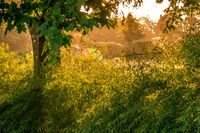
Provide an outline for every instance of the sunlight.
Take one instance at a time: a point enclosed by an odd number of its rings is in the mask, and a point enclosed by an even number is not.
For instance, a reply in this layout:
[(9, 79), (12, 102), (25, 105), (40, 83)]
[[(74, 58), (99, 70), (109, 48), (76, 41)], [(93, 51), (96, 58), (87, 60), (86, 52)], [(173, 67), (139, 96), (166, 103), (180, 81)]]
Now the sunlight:
[(135, 8), (134, 10), (132, 6), (129, 6), (123, 7), (123, 5), (120, 5), (119, 10), (119, 12), (124, 12), (119, 15), (121, 15), (125, 14), (123, 15), (127, 16), (129, 12), (133, 14), (134, 16), (138, 18), (139, 17), (148, 17), (152, 20), (154, 21), (158, 21), (158, 20), (163, 13), (164, 13), (163, 10), (168, 7), (169, 3), (168, 0), (164, 0), (162, 4), (156, 4), (155, 0), (144, 0), (144, 2), (142, 6), (143, 7)]

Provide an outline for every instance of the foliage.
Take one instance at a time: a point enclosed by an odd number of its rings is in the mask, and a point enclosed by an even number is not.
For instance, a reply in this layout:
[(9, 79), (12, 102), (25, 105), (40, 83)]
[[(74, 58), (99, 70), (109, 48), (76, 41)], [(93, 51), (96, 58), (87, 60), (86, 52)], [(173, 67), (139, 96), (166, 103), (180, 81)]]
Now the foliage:
[[(57, 1), (35, 0), (0, 0), (0, 24), (5, 21), (6, 25), (6, 32), (11, 30), (15, 27), (17, 27), (18, 32), (26, 31), (26, 25), (30, 28), (34, 28), (36, 33), (40, 38), (44, 38), (46, 40), (44, 42), (45, 44), (41, 46), (44, 51), (48, 53), (49, 57), (47, 58), (51, 63), (55, 63), (58, 57), (60, 56), (59, 49), (62, 45), (67, 46), (71, 43), (71, 37), (69, 34), (70, 31), (76, 30), (83, 33), (87, 33), (95, 27), (102, 27), (106, 25), (108, 27), (114, 27), (116, 23), (116, 19), (114, 19), (118, 14), (118, 8), (121, 3), (136, 6), (141, 6), (143, 0), (112, 0), (112, 2), (104, 0), (71, 0), (65, 1), (61, 0)], [(200, 5), (199, 1), (177, 0), (170, 0), (170, 6), (165, 11), (170, 14), (167, 25), (169, 29), (175, 27), (180, 20), (182, 15), (189, 15), (194, 12), (199, 15), (199, 9)], [(156, 0), (157, 3), (162, 3), (164, 0)], [(180, 6), (181, 3), (184, 6)], [(32, 33), (33, 38), (34, 33)]]
[(188, 59), (187, 60), (189, 66), (193, 66), (195, 68), (199, 68), (200, 66), (200, 51), (199, 53), (200, 49), (200, 35), (199, 31), (198, 33), (187, 35), (185, 40), (183, 41), (182, 52), (183, 53), (185, 53), (181, 55), (184, 56)]
[(191, 16), (187, 16), (184, 18), (182, 18), (181, 22), (177, 23), (176, 25), (176, 29), (173, 30), (169, 32), (167, 32), (167, 26), (166, 24), (170, 18), (170, 14), (169, 13), (162, 16), (163, 15), (161, 15), (154, 29), (155, 35), (159, 37), (164, 37), (167, 42), (172, 42), (178, 40), (178, 39), (183, 37), (186, 34), (194, 34), (198, 32), (199, 32), (199, 30), (200, 20), (198, 15), (192, 14)]
[(27, 54), (23, 56), (13, 52), (9, 52), (8, 47), (7, 45), (3, 44), (4, 45), (0, 45), (0, 132), (6, 133), (21, 132), (34, 132), (37, 130), (38, 126), (38, 115), (40, 109), (38, 101), (38, 99), (40, 99), (36, 93), (32, 91), (32, 64), (32, 55), (28, 54)]
[[(0, 0), (0, 24), (5, 21), (6, 27), (6, 33), (11, 30), (15, 27), (17, 27), (18, 32), (22, 32), (26, 31), (26, 25), (29, 29), (33, 40), (33, 45), (37, 44), (35, 41), (39, 41), (41, 38), (43, 44), (39, 44), (42, 49), (43, 53), (46, 52), (48, 56), (45, 60), (48, 60), (51, 64), (55, 64), (57, 61), (57, 59), (60, 55), (59, 48), (62, 46), (68, 46), (71, 42), (71, 38), (69, 32), (75, 30), (86, 34), (95, 27), (99, 28), (105, 26), (110, 27), (114, 27), (115, 23), (114, 17), (117, 13), (119, 4), (122, 3), (124, 4), (133, 2), (133, 0), (120, 0), (122, 1), (115, 0), (111, 1), (113, 2), (94, 0), (67, 0), (69, 1), (61, 0), (57, 1), (35, 0), (30, 0), (10, 1)], [(135, 5), (136, 5), (142, 2), (139, 0), (135, 0)], [(43, 57), (39, 58), (40, 63), (44, 63)], [(34, 54), (36, 54), (35, 49), (35, 45), (33, 48)], [(40, 57), (42, 53), (38, 55), (33, 55)], [(36, 40), (33, 38), (40, 38)], [(90, 9), (93, 12), (89, 12)]]
[[(24, 57), (17, 55), (17, 53), (12, 52), (8, 52), (9, 50), (8, 45), (4, 44), (3, 43), (0, 47), (0, 69), (1, 67), (0, 76), (0, 83), (2, 86), (0, 87), (3, 87), (4, 85), (5, 88), (1, 88), (2, 91), (10, 91), (14, 92), (14, 89), (11, 88), (16, 86), (16, 85), (21, 83), (27, 74), (31, 72), (32, 62), (32, 56), (28, 54), (25, 54)], [(10, 88), (11, 90), (8, 89)]]
[(88, 133), (97, 132), (98, 133), (109, 132), (199, 132), (199, 107), (200, 71), (193, 61), (199, 58), (198, 53), (194, 52), (190, 54), (187, 50), (199, 48), (198, 42), (199, 38), (198, 34), (186, 37), (185, 40), (167, 45), (163, 49), (162, 60), (140, 60), (129, 63), (121, 60), (93, 60), (82, 57), (74, 58), (70, 50), (62, 50), (61, 65), (49, 71), (46, 75), (46, 83), (43, 90), (39, 94), (32, 89), (32, 74), (30, 56), (22, 57), (16, 54), (7, 52), (6, 45), (0, 48), (1, 66), (0, 70), (1, 76), (0, 85), (1, 91), (0, 96), (1, 100), (0, 105), (0, 131), (5, 133), (10, 132), (66, 132), (72, 133), (73, 132)]
[(125, 21), (125, 30), (123, 30), (124, 34), (125, 37), (127, 42), (131, 42), (136, 40), (140, 40), (144, 38), (144, 34), (143, 31), (142, 26), (136, 18), (135, 18), (129, 13)]
[[(167, 20), (167, 29), (165, 30), (170, 30), (176, 28), (181, 21), (183, 20), (183, 16), (185, 15), (186, 16), (192, 16), (193, 14), (198, 15), (200, 15), (200, 2), (197, 0), (169, 0), (170, 4), (168, 8), (166, 9), (165, 10), (165, 11), (169, 16)], [(158, 3), (163, 2), (163, 0), (157, 0)]]

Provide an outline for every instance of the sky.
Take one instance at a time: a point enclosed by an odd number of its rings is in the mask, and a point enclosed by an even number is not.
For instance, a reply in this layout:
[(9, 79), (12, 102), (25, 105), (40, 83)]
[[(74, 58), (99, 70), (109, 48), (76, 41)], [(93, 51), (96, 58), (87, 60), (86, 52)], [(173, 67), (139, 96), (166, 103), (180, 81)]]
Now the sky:
[(130, 12), (134, 15), (133, 16), (137, 17), (141, 17), (143, 16), (148, 17), (152, 20), (154, 21), (158, 21), (159, 18), (162, 13), (163, 15), (163, 11), (167, 6), (168, 8), (169, 3), (168, 0), (163, 0), (165, 1), (161, 4), (156, 4), (155, 0), (144, 0), (144, 1), (143, 5), (139, 8), (137, 9), (133, 9), (133, 7), (125, 7), (125, 8), (121, 6), (119, 8), (120, 11), (124, 11), (123, 12), (125, 16)]

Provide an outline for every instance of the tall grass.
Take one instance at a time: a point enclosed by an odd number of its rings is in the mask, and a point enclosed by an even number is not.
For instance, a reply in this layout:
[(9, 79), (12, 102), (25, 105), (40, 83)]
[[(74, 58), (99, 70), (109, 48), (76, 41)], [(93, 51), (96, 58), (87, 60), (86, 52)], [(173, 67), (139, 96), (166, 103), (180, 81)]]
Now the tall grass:
[(32, 91), (32, 67), (31, 56), (27, 55), (22, 57), (14, 53), (9, 53), (4, 45), (0, 49), (0, 76), (0, 99), (0, 132), (43, 132), (54, 133), (56, 132), (83, 133), (130, 132), (196, 132), (200, 132), (200, 96), (199, 92), (200, 86), (200, 71), (198, 66), (199, 58), (198, 52), (194, 53), (200, 47), (199, 40), (199, 34), (186, 37), (183, 41), (168, 45), (162, 49), (162, 54), (154, 60), (138, 60), (130, 63), (120, 60), (93, 60), (82, 57), (75, 58), (69, 50), (63, 50), (61, 65), (54, 68), (47, 72), (47, 81), (41, 94)]

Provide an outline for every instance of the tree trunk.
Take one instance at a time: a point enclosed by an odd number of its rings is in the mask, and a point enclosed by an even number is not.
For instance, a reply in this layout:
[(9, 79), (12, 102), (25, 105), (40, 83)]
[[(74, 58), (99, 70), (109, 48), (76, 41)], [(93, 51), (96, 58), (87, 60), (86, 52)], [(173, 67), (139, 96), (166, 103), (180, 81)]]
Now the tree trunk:
[(33, 50), (34, 66), (34, 89), (38, 91), (41, 90), (42, 87), (45, 81), (45, 77), (44, 68), (46, 64), (45, 61), (45, 59), (47, 55), (44, 51), (43, 53), (43, 47), (45, 42), (45, 38), (44, 36), (40, 37), (38, 35), (35, 27), (33, 26), (31, 27), (29, 27), (30, 34), (31, 34)]

